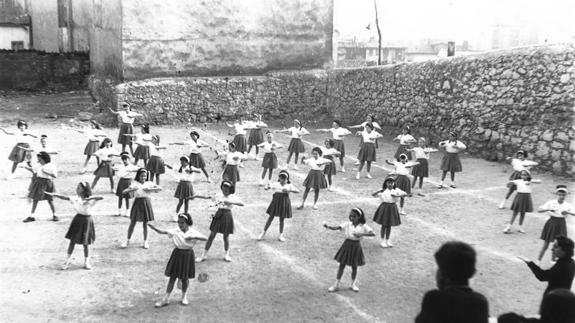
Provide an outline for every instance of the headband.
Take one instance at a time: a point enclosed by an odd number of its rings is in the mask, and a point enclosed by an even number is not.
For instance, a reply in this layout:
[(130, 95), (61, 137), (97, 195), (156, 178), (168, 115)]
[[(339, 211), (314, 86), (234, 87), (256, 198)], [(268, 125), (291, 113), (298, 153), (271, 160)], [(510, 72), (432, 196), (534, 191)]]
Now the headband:
[(289, 181), (289, 178), (290, 176), (288, 172), (284, 170), (283, 170), (279, 172), (278, 176), (281, 176), (283, 174), (285, 175), (288, 181)]
[(189, 157), (184, 155), (181, 157), (180, 156), (180, 160), (185, 159), (189, 164), (190, 160)]
[(516, 153), (516, 155), (519, 154), (525, 155), (525, 151), (523, 150), (518, 150)]
[(405, 154), (400, 154), (399, 158), (401, 159), (405, 159), (403, 158), (407, 159), (407, 155)]
[(301, 123), (298, 119), (294, 119), (294, 122), (299, 123), (297, 124), (301, 125)]
[(567, 187), (564, 185), (557, 185), (556, 187), (556, 191), (554, 192), (558, 193), (561, 192), (568, 193)]
[(233, 186), (231, 182), (227, 181), (223, 181), (221, 185), (222, 186), (226, 187), (230, 187), (231, 188)]
[(450, 131), (449, 134), (455, 137), (457, 137), (457, 135), (454, 131)]
[(364, 215), (363, 211), (359, 208), (355, 207), (357, 208), (354, 208), (351, 210), (357, 212), (360, 216), (364, 216)]

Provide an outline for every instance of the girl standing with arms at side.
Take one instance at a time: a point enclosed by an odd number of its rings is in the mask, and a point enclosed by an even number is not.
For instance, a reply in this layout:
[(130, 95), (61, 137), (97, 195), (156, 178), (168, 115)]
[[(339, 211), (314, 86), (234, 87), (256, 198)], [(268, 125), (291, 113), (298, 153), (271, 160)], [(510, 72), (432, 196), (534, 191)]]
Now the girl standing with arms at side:
[(426, 146), (426, 140), (424, 137), (420, 137), (418, 141), (418, 146), (407, 150), (413, 152), (417, 163), (413, 166), (412, 171), (413, 180), (411, 188), (414, 188), (419, 177), (419, 191), (416, 195), (423, 196), (425, 195), (421, 193), (422, 188), (423, 179), (429, 177), (429, 166), (428, 162), (430, 155), (430, 153), (439, 151), (436, 149), (430, 148)]
[(345, 146), (343, 140), (345, 136), (352, 134), (348, 129), (341, 127), (341, 120), (334, 120), (332, 124), (332, 128), (328, 129), (317, 129), (317, 131), (322, 132), (331, 132), (333, 137), (334, 145), (334, 149), (340, 152), (339, 159), (340, 160), (341, 172), (345, 173), (344, 161), (345, 155)]
[(550, 200), (538, 208), (538, 213), (546, 213), (550, 216), (545, 224), (540, 237), (543, 242), (542, 248), (539, 255), (538, 259), (540, 262), (549, 246), (549, 244), (555, 240), (557, 236), (567, 236), (566, 218), (568, 215), (575, 216), (575, 208), (570, 204), (565, 201), (568, 191), (566, 185), (557, 185), (555, 192), (557, 196), (557, 200)]
[(286, 240), (283, 234), (284, 228), (284, 220), (287, 219), (292, 218), (292, 211), (291, 202), (289, 197), (289, 193), (299, 193), (299, 191), (296, 187), (292, 185), (289, 179), (289, 173), (285, 170), (281, 170), (278, 176), (278, 182), (271, 185), (271, 187), (274, 191), (272, 200), (266, 211), (268, 218), (263, 231), (259, 236), (257, 240), (262, 241), (275, 216), (279, 218), (279, 231), (280, 233), (278, 241), (285, 242)]
[(160, 175), (165, 173), (165, 164), (163, 159), (161, 155), (161, 151), (166, 149), (166, 146), (160, 146), (160, 139), (159, 135), (153, 135), (151, 145), (149, 145), (150, 159), (146, 164), (146, 168), (150, 173), (150, 181), (154, 181), (155, 176), (157, 186), (160, 185)]
[(460, 141), (459, 141), (456, 133), (452, 131), (449, 134), (449, 140), (443, 141), (439, 143), (439, 148), (445, 151), (442, 161), (441, 165), (441, 169), (443, 172), (440, 183), (438, 188), (444, 188), (444, 181), (448, 171), (451, 175), (451, 188), (456, 188), (455, 181), (455, 173), (462, 171), (462, 167), (460, 159), (458, 153), (466, 149), (466, 146)]
[[(113, 169), (119, 178), (118, 184), (116, 189), (115, 194), (118, 198), (118, 216), (128, 216), (128, 211), (130, 207), (129, 203), (130, 195), (123, 193), (131, 184), (135, 174), (139, 168), (131, 163), (131, 159), (128, 152), (123, 152), (120, 154), (121, 160), (121, 164), (113, 165)], [(125, 210), (122, 209), (122, 205), (123, 199), (125, 202)]]
[(374, 215), (373, 221), (381, 225), (381, 240), (380, 247), (385, 248), (391, 247), (393, 246), (390, 240), (391, 227), (400, 225), (401, 223), (400, 217), (397, 206), (397, 198), (404, 197), (407, 195), (404, 191), (397, 189), (395, 185), (395, 180), (391, 177), (387, 177), (382, 185), (382, 189), (372, 194), (375, 197), (380, 197), (381, 203)]
[(514, 180), (510, 181), (517, 189), (517, 193), (513, 202), (511, 206), (511, 210), (513, 211), (512, 216), (508, 224), (503, 231), (505, 233), (510, 233), (514, 221), (518, 214), (520, 214), (519, 223), (519, 227), (518, 232), (525, 233), (523, 228), (523, 224), (526, 212), (533, 212), (533, 203), (531, 195), (532, 190), (531, 183), (541, 183), (537, 180), (532, 180), (530, 173), (526, 169), (520, 173), (521, 178)]
[(206, 241), (207, 239), (198, 232), (192, 229), (193, 222), (190, 214), (186, 213), (178, 214), (178, 228), (164, 231), (156, 228), (151, 224), (147, 224), (150, 228), (160, 234), (167, 234), (174, 244), (174, 249), (168, 262), (164, 273), (169, 279), (165, 295), (163, 299), (155, 303), (155, 307), (162, 307), (168, 305), (170, 295), (173, 290), (176, 280), (180, 279), (182, 283), (182, 294), (181, 305), (188, 305), (189, 303), (187, 296), (189, 285), (189, 280), (195, 278), (195, 257), (193, 249), (195, 245), (196, 241)]
[(28, 123), (23, 120), (18, 120), (17, 125), (18, 131), (12, 133), (1, 127), (0, 128), (5, 134), (9, 135), (16, 136), (16, 143), (11, 152), (8, 159), (13, 162), (11, 173), (13, 175), (18, 165), (18, 164), (26, 160), (26, 158), (29, 154), (28, 149), (30, 149), (31, 138), (38, 138), (37, 136), (29, 132), (28, 131)]
[(114, 114), (119, 116), (121, 120), (120, 125), (120, 129), (118, 139), (118, 144), (122, 144), (122, 151), (125, 151), (126, 145), (128, 145), (130, 149), (130, 153), (134, 156), (134, 152), (132, 144), (132, 136), (126, 136), (134, 133), (133, 124), (136, 117), (141, 117), (142, 114), (132, 111), (131, 106), (127, 103), (123, 103), (122, 106), (123, 110), (115, 111), (110, 108), (109, 110)]
[(150, 198), (150, 193), (155, 193), (160, 191), (163, 189), (156, 185), (148, 179), (148, 173), (146, 169), (140, 168), (137, 172), (135, 178), (130, 187), (124, 190), (124, 194), (128, 194), (134, 192), (135, 199), (131, 210), (130, 219), (131, 221), (128, 230), (127, 239), (121, 246), (121, 248), (127, 248), (134, 230), (134, 228), (137, 222), (143, 222), (143, 235), (144, 239), (143, 248), (148, 250), (149, 244), (147, 240), (148, 234), (147, 227), (147, 223), (154, 220), (154, 214)]
[(235, 187), (232, 182), (224, 180), (220, 186), (222, 193), (217, 195), (215, 198), (215, 202), (218, 209), (212, 218), (210, 229), (211, 232), (202, 255), (196, 259), (196, 262), (200, 262), (204, 261), (216, 235), (220, 232), (223, 236), (225, 255), (224, 259), (227, 263), (232, 261), (229, 252), (229, 235), (234, 233), (234, 223), (231, 209), (235, 206), (244, 206), (244, 203), (239, 198), (235, 196)]
[(135, 137), (137, 146), (136, 150), (134, 154), (134, 163), (136, 166), (141, 158), (144, 162), (144, 166), (145, 168), (150, 157), (150, 152), (149, 148), (152, 143), (152, 136), (150, 133), (150, 128), (148, 124), (141, 125), (141, 135), (129, 134), (124, 135), (130, 137)]
[(84, 268), (89, 270), (92, 269), (89, 254), (89, 247), (95, 240), (95, 229), (94, 222), (91, 215), (91, 210), (96, 203), (104, 198), (100, 196), (92, 196), (92, 191), (88, 182), (80, 182), (76, 188), (76, 196), (68, 196), (52, 193), (46, 193), (52, 196), (60, 199), (69, 201), (76, 212), (75, 216), (71, 222), (65, 238), (70, 240), (67, 252), (67, 259), (62, 267), (62, 271), (68, 269), (72, 259), (72, 255), (76, 244), (83, 245), (85, 260)]
[(59, 221), (59, 219), (56, 215), (52, 196), (46, 193), (54, 193), (55, 189), (53, 181), (57, 176), (57, 171), (55, 165), (51, 161), (50, 155), (46, 152), (40, 152), (36, 155), (40, 167), (33, 167), (24, 166), (24, 168), (34, 173), (34, 179), (29, 188), (28, 198), (32, 200), (32, 208), (30, 216), (23, 220), (24, 223), (35, 221), (34, 215), (39, 201), (46, 200), (48, 203), (52, 212), (52, 221)]
[(523, 150), (520, 150), (516, 152), (515, 158), (507, 158), (507, 160), (511, 160), (511, 164), (514, 172), (510, 176), (509, 181), (507, 185), (508, 191), (504, 199), (499, 206), (500, 210), (504, 208), (506, 202), (517, 188), (512, 181), (519, 179), (521, 179), (521, 172), (524, 170), (530, 171), (531, 167), (538, 165), (538, 163), (533, 161), (526, 160), (527, 156), (527, 152)]
[[(196, 198), (210, 199), (210, 197), (198, 195), (195, 195), (194, 189), (192, 184), (194, 173), (199, 173), (200, 170), (190, 165), (189, 157), (183, 155), (180, 159), (180, 165), (175, 175), (176, 179), (178, 180), (178, 184), (175, 192), (174, 197), (178, 199), (178, 203), (176, 209), (176, 215), (174, 219), (174, 223), (178, 221), (178, 216), (180, 213), (181, 206), (184, 205), (184, 213), (188, 214), (189, 206), (189, 200)], [(175, 167), (171, 167), (169, 168), (175, 169)]]
[(255, 145), (255, 154), (254, 159), (258, 161), (259, 148), (260, 144), (264, 143), (264, 137), (263, 128), (269, 127), (261, 120), (262, 116), (256, 114), (254, 122), (253, 122), (247, 127), (250, 131), (247, 143), (248, 144), (247, 155), (249, 156), (251, 150)]
[(275, 150), (284, 147), (272, 139), (273, 135), (269, 130), (266, 134), (267, 141), (257, 146), (262, 149), (264, 153), (264, 157), (261, 165), (263, 169), (260, 182), (260, 185), (264, 185), (265, 177), (267, 171), (268, 173), (268, 180), (266, 185), (265, 183), (265, 188), (268, 189), (270, 188), (270, 183), (272, 176), (273, 170), (278, 167), (278, 162)]
[(189, 135), (190, 135), (191, 139), (185, 142), (181, 142), (169, 143), (172, 145), (189, 145), (190, 147), (189, 155), (190, 165), (201, 170), (205, 176), (208, 183), (212, 182), (205, 168), (206, 166), (205, 162), (202, 155), (201, 150), (204, 147), (210, 147), (208, 144), (198, 139), (201, 137), (197, 131), (191, 131)]
[[(394, 171), (397, 176), (395, 182), (396, 188), (406, 193), (408, 197), (411, 196), (411, 183), (408, 177), (410, 168), (418, 163), (408, 162), (408, 156), (402, 153), (399, 157), (399, 161), (392, 161), (386, 160), (387, 164), (395, 166), (395, 171)], [(399, 215), (406, 215), (404, 208), (405, 197), (400, 197), (400, 204)]]
[(275, 133), (290, 133), (291, 137), (290, 143), (288, 147), (288, 153), (289, 151), (288, 157), (286, 163), (286, 169), (288, 168), (292, 155), (296, 154), (295, 155), (294, 168), (296, 171), (298, 168), (297, 163), (299, 156), (299, 154), (305, 152), (305, 148), (303, 143), (301, 137), (309, 134), (309, 131), (303, 127), (301, 122), (295, 118), (293, 127), (282, 130), (276, 130)]
[(232, 183), (235, 188), (236, 183), (240, 181), (240, 176), (238, 166), (242, 161), (246, 159), (245, 154), (237, 151), (234, 143), (229, 143), (228, 145), (229, 151), (225, 152), (221, 154), (218, 153), (219, 156), (225, 156), (225, 164), (223, 173), (221, 178), (225, 181), (228, 181)]
[(110, 191), (114, 194), (114, 171), (112, 167), (112, 157), (119, 157), (120, 155), (117, 151), (113, 150), (112, 146), (112, 142), (110, 138), (105, 138), (102, 143), (99, 150), (94, 153), (95, 157), (96, 155), (100, 161), (98, 168), (94, 172), (95, 177), (92, 184), (92, 191), (100, 178), (109, 178), (110, 182)]
[(371, 167), (371, 163), (376, 161), (376, 148), (375, 143), (377, 139), (383, 136), (374, 130), (374, 126), (368, 122), (362, 132), (358, 132), (357, 135), (362, 137), (362, 142), (360, 150), (358, 154), (358, 159), (360, 163), (356, 177), (359, 181), (361, 174), (361, 172), (365, 164), (367, 163), (366, 172), (366, 177), (371, 179), (372, 177), (370, 174)]
[(324, 175), (326, 176), (328, 184), (328, 191), (333, 191), (332, 180), (332, 176), (335, 176), (337, 172), (335, 163), (334, 156), (340, 156), (340, 152), (334, 148), (335, 142), (331, 139), (326, 139), (324, 143), (325, 147), (322, 151), (324, 158), (330, 160), (330, 163), (326, 164), (324, 168)]
[(365, 260), (360, 241), (364, 236), (376, 236), (370, 227), (366, 225), (366, 220), (363, 210), (359, 208), (353, 208), (349, 215), (349, 221), (336, 226), (331, 226), (324, 223), (324, 228), (331, 230), (338, 230), (343, 232), (346, 239), (336, 254), (334, 258), (339, 264), (336, 281), (335, 284), (328, 289), (329, 292), (335, 292), (339, 290), (340, 283), (345, 267), (348, 266), (352, 267), (352, 271), (351, 275), (352, 281), (351, 289), (355, 292), (359, 291), (357, 284), (357, 267), (365, 265)]
[(312, 150), (312, 158), (307, 158), (303, 157), (302, 162), (308, 165), (310, 168), (309, 172), (303, 183), (303, 185), (305, 188), (301, 205), (296, 209), (303, 209), (306, 200), (310, 190), (313, 189), (314, 191), (314, 203), (311, 209), (318, 209), (317, 204), (320, 189), (324, 189), (328, 187), (327, 182), (322, 170), (323, 170), (324, 165), (334, 162), (328, 159), (322, 158), (322, 150), (318, 147), (314, 147)]
[(416, 142), (415, 138), (411, 134), (411, 130), (409, 126), (406, 126), (402, 129), (402, 133), (392, 140), (400, 143), (394, 155), (394, 159), (398, 161), (401, 154), (405, 154), (410, 161), (412, 158), (410, 150), (410, 145)]

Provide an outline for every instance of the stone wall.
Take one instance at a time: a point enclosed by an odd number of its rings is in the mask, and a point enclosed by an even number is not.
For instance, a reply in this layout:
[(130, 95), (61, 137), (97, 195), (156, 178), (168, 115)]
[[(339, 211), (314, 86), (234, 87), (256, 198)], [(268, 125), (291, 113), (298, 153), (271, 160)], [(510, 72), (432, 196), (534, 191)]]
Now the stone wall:
[(34, 51), (0, 51), (0, 89), (31, 90), (43, 89), (66, 90), (84, 89), (88, 86), (86, 81), (89, 73), (89, 59), (87, 54), (81, 53), (75, 53), (59, 54)]

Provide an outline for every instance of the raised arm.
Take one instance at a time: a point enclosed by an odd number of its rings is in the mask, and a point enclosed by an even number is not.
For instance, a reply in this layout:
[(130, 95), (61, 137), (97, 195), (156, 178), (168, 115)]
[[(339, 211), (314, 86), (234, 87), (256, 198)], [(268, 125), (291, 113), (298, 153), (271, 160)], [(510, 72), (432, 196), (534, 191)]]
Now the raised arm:
[(378, 195), (379, 194), (383, 192), (382, 190), (379, 190), (371, 194), (373, 197), (377, 197)]
[(44, 191), (45, 194), (58, 198), (64, 200), (70, 200), (70, 197), (68, 196), (63, 195), (55, 193), (48, 192)]
[(115, 111), (110, 107), (108, 107), (109, 111), (112, 113), (117, 115), (121, 113), (117, 111)]
[(197, 195), (194, 195), (188, 199), (197, 199), (195, 198), (204, 199), (210, 199), (213, 197), (209, 196), (196, 194)]
[(10, 132), (5, 129), (6, 128), (0, 127), (0, 130), (4, 132), (5, 134), (10, 135), (15, 135), (15, 133)]
[(386, 159), (385, 161), (387, 164), (395, 166), (395, 163), (391, 161)]
[(326, 222), (325, 224), (324, 222), (323, 227), (329, 230), (338, 231), (342, 229), (340, 225), (334, 226), (328, 225)]
[(151, 229), (160, 234), (168, 234), (168, 232), (163, 230), (161, 230), (152, 225), (153, 224), (148, 223), (148, 225)]

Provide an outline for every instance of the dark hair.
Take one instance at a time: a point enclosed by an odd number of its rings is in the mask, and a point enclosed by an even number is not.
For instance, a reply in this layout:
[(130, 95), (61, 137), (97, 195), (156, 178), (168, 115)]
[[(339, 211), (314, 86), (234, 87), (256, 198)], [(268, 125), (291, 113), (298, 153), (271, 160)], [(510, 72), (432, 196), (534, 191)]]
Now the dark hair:
[(320, 157), (321, 157), (323, 153), (321, 149), (322, 148), (316, 147), (315, 146), (312, 150), (313, 153), (314, 151), (317, 152)]
[(520, 154), (521, 154), (526, 158), (528, 157), (528, 153), (526, 151), (522, 150), (519, 150), (516, 152), (516, 156)]
[(374, 128), (373, 124), (369, 122), (370, 123), (366, 123), (365, 127), (369, 127), (372, 131)]
[(368, 114), (367, 117), (371, 119), (371, 122), (374, 122), (375, 120), (375, 116), (372, 114)]
[(541, 318), (540, 321), (545, 323), (549, 322), (556, 323), (570, 323), (575, 322), (575, 294), (567, 289), (559, 288), (551, 291), (543, 297), (540, 309)]
[[(449, 135), (455, 137), (455, 140), (453, 141), (457, 141), (458, 140), (458, 136), (456, 132), (452, 131), (451, 132), (450, 130)], [(451, 141), (451, 139), (448, 140)]]
[(405, 130), (407, 131), (407, 134), (411, 134), (411, 128), (408, 126), (406, 126), (402, 129)]
[(141, 127), (144, 132), (144, 133), (149, 134), (150, 132), (150, 128), (149, 124), (145, 124), (141, 126)]
[(199, 133), (196, 131), (191, 131), (189, 135), (191, 136), (189, 137), (196, 136), (198, 140), (200, 137)]
[(337, 125), (341, 127), (341, 121), (337, 119), (333, 120), (333, 122), (337, 124)]
[(193, 221), (191, 215), (188, 213), (180, 213), (179, 215), (178, 213), (178, 218), (184, 218), (186, 223), (188, 226), (192, 226), (193, 225)]
[[(188, 163), (188, 167), (187, 168), (189, 169), (191, 165), (190, 166), (190, 161), (188, 157), (187, 156), (183, 156), (179, 158), (180, 162), (186, 161)], [(179, 173), (183, 173), (182, 172), (184, 168), (183, 164), (182, 166), (181, 164), (180, 167), (178, 171)]]
[(156, 134), (157, 135), (153, 135), (152, 137), (152, 141), (156, 141), (156, 145), (157, 143), (159, 146), (160, 140), (160, 136)]
[(527, 176), (527, 181), (531, 181), (532, 179), (532, 177), (529, 171), (525, 169), (521, 171), (520, 174), (520, 175), (525, 172), (526, 174), (527, 172), (528, 178)]
[(326, 143), (328, 144), (328, 147), (333, 148), (335, 144), (334, 140), (330, 139), (326, 139), (325, 142)]
[(443, 277), (449, 278), (452, 282), (460, 284), (465, 283), (475, 274), (476, 268), (475, 269), (476, 261), (476, 252), (469, 244), (457, 241), (451, 241), (443, 244), (437, 251), (434, 256), (440, 272)]
[(39, 137), (43, 138), (47, 138), (47, 135), (45, 134), (43, 134)]
[(294, 122), (296, 122), (300, 125), (299, 126), (300, 131), (303, 127), (303, 125), (301, 121), (297, 119), (294, 119)]
[(142, 173), (146, 173), (146, 177), (145, 181), (147, 181), (149, 179), (149, 175), (148, 171), (144, 168), (139, 168), (137, 172), (136, 171), (135, 179), (137, 182), (139, 178), (141, 174)]
[(396, 188), (395, 179), (396, 178), (391, 177), (387, 177), (384, 181), (382, 185), (382, 192), (386, 190), (387, 188), (387, 184), (388, 182), (392, 182), (394, 183), (393, 188), (394, 189)]
[(403, 160), (403, 159), (407, 160), (408, 158), (408, 156), (404, 153), (403, 153), (399, 155), (398, 160), (399, 161)]
[(567, 259), (573, 257), (574, 253), (574, 242), (570, 238), (563, 236), (557, 236), (556, 239), (557, 244), (563, 251), (566, 255)]
[(285, 177), (286, 178), (286, 182), (289, 184), (291, 183), (289, 178), (290, 178), (289, 172), (287, 170), (284, 170), (280, 171), (278, 175), (278, 179), (282, 177)]
[(129, 153), (124, 151), (125, 152), (123, 152), (120, 154), (121, 160), (128, 160), (130, 159), (130, 155)]
[(17, 127), (20, 128), (21, 126), (25, 126), (27, 130), (28, 128), (28, 123), (24, 120), (18, 120), (17, 123)]
[(233, 142), (229, 142), (228, 144), (229, 148), (234, 148), (235, 150), (236, 146)]
[(82, 192), (81, 197), (83, 198), (87, 198), (91, 196), (92, 195), (92, 191), (91, 187), (89, 183), (85, 181), (81, 182), (79, 184), (82, 188)]
[(229, 188), (230, 194), (235, 194), (235, 186), (232, 182), (225, 180), (221, 182), (220, 189), (223, 189), (224, 186)]
[(365, 215), (362, 209), (358, 207), (352, 209), (352, 212), (356, 213), (359, 217), (359, 223), (364, 224), (366, 223), (366, 220)]
[(103, 143), (101, 143), (99, 148), (101, 149), (105, 147), (108, 142), (112, 144), (112, 140), (111, 139), (106, 137), (102, 142)]
[(51, 162), (51, 158), (49, 154), (48, 153), (44, 151), (40, 151), (37, 155), (37, 157), (43, 160), (46, 164)]

